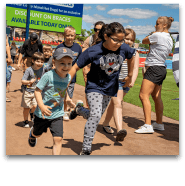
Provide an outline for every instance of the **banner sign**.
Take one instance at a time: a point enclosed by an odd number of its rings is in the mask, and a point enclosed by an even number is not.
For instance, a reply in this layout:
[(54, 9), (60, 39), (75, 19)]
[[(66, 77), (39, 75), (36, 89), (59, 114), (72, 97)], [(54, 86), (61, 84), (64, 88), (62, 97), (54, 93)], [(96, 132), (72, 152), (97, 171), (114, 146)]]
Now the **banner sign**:
[[(76, 34), (81, 34), (82, 21), (83, 9), (83, 4), (29, 4), (31, 5), (30, 14), (30, 23), (29, 28), (32, 29), (51, 31), (58, 32), (64, 32), (64, 29), (68, 26), (73, 26), (76, 30)], [(26, 28), (26, 26), (27, 4), (6, 4), (6, 16), (7, 26), (10, 26)]]

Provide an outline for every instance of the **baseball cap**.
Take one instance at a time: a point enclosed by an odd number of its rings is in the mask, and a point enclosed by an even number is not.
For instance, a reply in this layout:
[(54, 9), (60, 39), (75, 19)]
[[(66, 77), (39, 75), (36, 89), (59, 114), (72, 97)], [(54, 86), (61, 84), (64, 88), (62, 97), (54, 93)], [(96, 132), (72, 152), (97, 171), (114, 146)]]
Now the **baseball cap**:
[(38, 39), (38, 35), (34, 32), (30, 34), (30, 40), (33, 41), (37, 40)]
[(57, 48), (54, 53), (53, 56), (55, 59), (59, 60), (64, 57), (67, 56), (72, 58), (73, 60), (73, 54), (71, 49), (64, 47), (59, 47), (61, 48)]

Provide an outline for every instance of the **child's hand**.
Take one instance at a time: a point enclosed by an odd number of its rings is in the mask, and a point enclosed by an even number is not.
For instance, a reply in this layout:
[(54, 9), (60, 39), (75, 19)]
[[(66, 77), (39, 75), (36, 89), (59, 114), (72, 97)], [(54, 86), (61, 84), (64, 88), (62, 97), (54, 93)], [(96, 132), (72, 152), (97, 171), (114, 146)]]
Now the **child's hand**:
[(30, 84), (33, 84), (36, 80), (36, 78), (34, 78), (30, 80)]
[(129, 87), (130, 83), (131, 85), (132, 77), (127, 76), (124, 80), (125, 84), (123, 87)]
[(41, 107), (40, 108), (42, 115), (43, 119), (45, 119), (44, 115), (49, 116), (51, 116), (52, 112), (48, 109), (52, 109), (50, 106), (44, 105)]

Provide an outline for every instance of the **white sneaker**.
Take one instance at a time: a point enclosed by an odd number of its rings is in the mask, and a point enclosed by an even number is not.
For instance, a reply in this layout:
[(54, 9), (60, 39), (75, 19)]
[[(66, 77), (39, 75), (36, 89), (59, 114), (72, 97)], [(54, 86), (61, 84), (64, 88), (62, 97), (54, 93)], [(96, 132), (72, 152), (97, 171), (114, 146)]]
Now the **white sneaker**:
[(144, 125), (140, 127), (140, 128), (135, 131), (135, 133), (154, 133), (153, 127), (151, 125), (145, 124)]
[(64, 112), (63, 120), (65, 121), (69, 121), (69, 112)]
[(155, 122), (152, 123), (153, 129), (162, 131), (166, 130), (164, 128), (164, 124), (159, 124)]

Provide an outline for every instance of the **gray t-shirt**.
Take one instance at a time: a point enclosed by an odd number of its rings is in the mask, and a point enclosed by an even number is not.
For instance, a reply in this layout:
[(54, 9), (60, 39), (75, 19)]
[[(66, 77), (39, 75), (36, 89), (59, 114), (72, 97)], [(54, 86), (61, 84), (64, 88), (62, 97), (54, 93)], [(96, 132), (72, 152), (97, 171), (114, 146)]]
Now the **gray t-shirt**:
[(38, 70), (35, 70), (31, 67), (27, 68), (22, 78), (22, 80), (28, 80), (35, 79), (36, 77), (36, 81), (30, 86), (26, 85), (25, 88), (26, 91), (30, 92), (34, 92), (36, 87), (36, 85), (39, 81), (43, 75), (45, 73), (49, 71), (49, 69), (50, 71), (52, 67), (51, 65), (47, 65), (42, 67)]
[(173, 42), (171, 37), (169, 33), (163, 32), (155, 32), (157, 33), (153, 33), (150, 37), (149, 35), (149, 40), (151, 44), (150, 47), (150, 52), (148, 54), (145, 62), (145, 66), (156, 66), (154, 65), (161, 66), (165, 66), (165, 62), (167, 57), (171, 51), (173, 46)]

